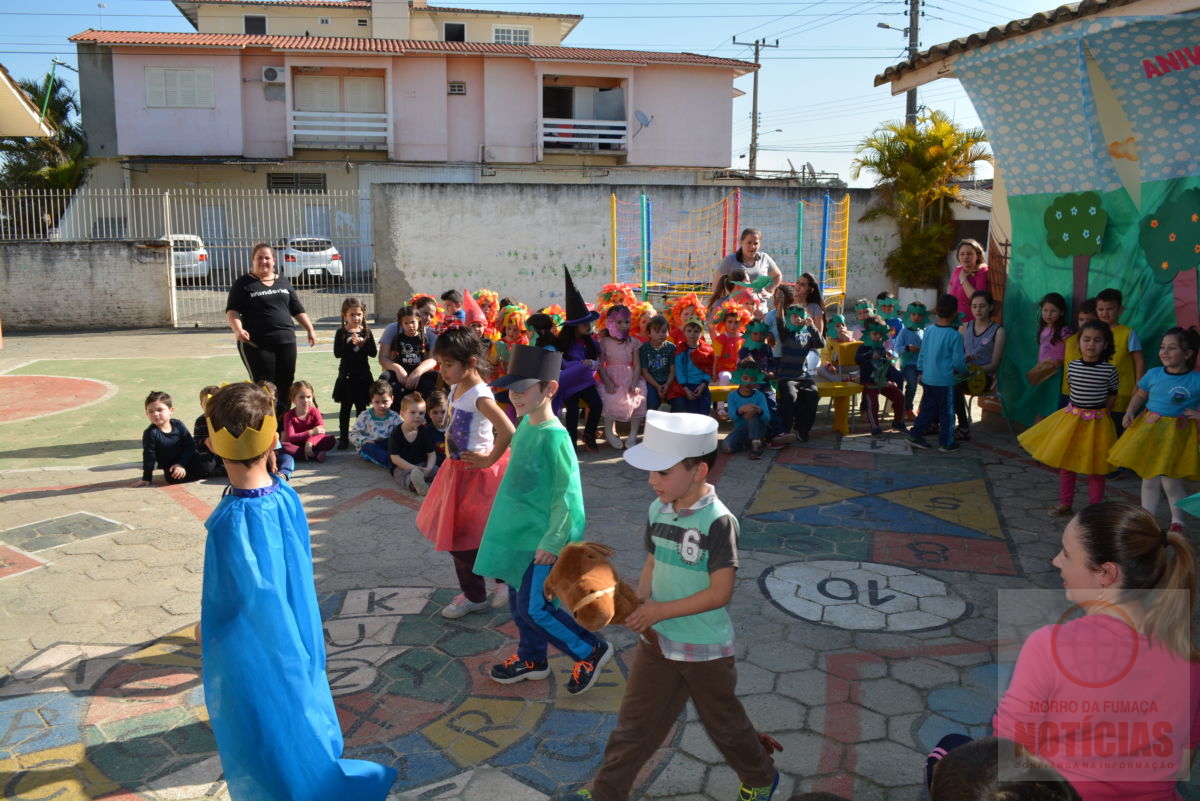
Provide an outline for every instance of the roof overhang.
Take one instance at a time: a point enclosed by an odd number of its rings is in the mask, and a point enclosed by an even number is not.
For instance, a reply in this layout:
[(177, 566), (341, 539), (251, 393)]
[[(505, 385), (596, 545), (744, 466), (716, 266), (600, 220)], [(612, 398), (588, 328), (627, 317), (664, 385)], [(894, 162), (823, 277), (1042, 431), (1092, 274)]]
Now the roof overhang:
[(1087, 17), (1143, 15), (1147, 16), (1179, 14), (1200, 8), (1200, 0), (1082, 0), (1076, 3), (1061, 6), (1051, 11), (1043, 12), (977, 33), (934, 46), (890, 67), (875, 77), (874, 86), (890, 84), (891, 94), (897, 95), (942, 78), (954, 78), (954, 60), (961, 54), (985, 47), (996, 42), (1018, 37)]
[(90, 29), (68, 38), (73, 43), (90, 43), (111, 47), (173, 48), (206, 50), (225, 49), (241, 50), (264, 49), (279, 53), (385, 56), (397, 57), (427, 55), (526, 58), (532, 61), (549, 61), (616, 64), (627, 66), (680, 66), (731, 69), (735, 78), (759, 68), (752, 62), (686, 53), (620, 50), (551, 46), (361, 38), (182, 33), (123, 31), (101, 31)]
[(40, 111), (2, 65), (0, 65), (0, 137), (53, 137), (54, 131), (41, 118)]

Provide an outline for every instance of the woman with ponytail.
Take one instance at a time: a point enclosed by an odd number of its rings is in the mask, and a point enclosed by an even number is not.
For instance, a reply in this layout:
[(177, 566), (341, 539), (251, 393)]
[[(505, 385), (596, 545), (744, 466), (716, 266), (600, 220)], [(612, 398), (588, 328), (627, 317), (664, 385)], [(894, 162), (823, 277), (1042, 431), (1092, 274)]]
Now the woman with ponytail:
[(1013, 739), (1063, 773), (1085, 801), (1174, 801), (1176, 779), (1186, 775), (1200, 734), (1200, 664), (1192, 636), (1192, 615), (1197, 593), (1195, 553), (1182, 534), (1162, 531), (1148, 511), (1129, 503), (1107, 502), (1087, 506), (1067, 524), (1053, 565), (1059, 570), (1070, 606), (1055, 623), (1036, 630), (1022, 645), (1010, 684), (992, 718), (995, 735)]

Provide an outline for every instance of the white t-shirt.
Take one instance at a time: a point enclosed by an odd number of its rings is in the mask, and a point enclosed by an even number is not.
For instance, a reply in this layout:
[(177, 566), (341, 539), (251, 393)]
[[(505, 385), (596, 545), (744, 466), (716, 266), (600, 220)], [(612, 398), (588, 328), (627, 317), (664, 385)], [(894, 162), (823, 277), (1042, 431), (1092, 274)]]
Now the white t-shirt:
[(491, 422), (477, 407), (477, 401), (483, 398), (494, 398), (493, 392), (486, 383), (480, 382), (467, 390), (458, 398), (454, 397), (457, 385), (450, 386), (450, 417), (446, 435), (447, 452), (450, 458), (459, 458), (458, 454), (464, 452), (487, 453), (492, 450), (494, 439), (494, 429)]

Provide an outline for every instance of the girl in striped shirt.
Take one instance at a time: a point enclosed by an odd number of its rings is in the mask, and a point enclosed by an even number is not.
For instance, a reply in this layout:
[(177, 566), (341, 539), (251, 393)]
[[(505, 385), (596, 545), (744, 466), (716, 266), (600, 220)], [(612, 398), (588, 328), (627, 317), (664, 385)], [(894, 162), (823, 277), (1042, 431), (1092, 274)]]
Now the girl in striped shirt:
[(1078, 339), (1081, 356), (1066, 366), (1070, 403), (1024, 432), (1017, 440), (1036, 460), (1059, 470), (1059, 503), (1049, 511), (1052, 516), (1066, 516), (1072, 513), (1077, 473), (1087, 475), (1089, 503), (1102, 502), (1105, 490), (1105, 476), (1114, 469), (1108, 461), (1108, 452), (1116, 440), (1116, 432), (1110, 414), (1118, 389), (1118, 378), (1115, 367), (1109, 362), (1114, 350), (1114, 338), (1110, 327), (1102, 321), (1092, 320), (1082, 324)]

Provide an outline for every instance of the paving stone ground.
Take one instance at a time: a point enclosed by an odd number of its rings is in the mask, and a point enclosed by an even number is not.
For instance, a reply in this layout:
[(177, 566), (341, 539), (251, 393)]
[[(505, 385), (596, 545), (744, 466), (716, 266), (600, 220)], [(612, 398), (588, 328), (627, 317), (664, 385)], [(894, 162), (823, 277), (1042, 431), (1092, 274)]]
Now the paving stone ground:
[[(983, 421), (959, 454), (911, 453), (894, 437), (834, 436), (823, 408), (813, 440), (753, 462), (740, 455), (719, 461), (718, 492), (742, 520), (741, 563), (734, 600), (740, 696), (757, 726), (782, 742), (780, 800), (800, 791), (823, 790), (861, 801), (919, 799), (924, 753), (948, 731), (984, 734), (1019, 644), (999, 636), (997, 591), (1062, 586), (1051, 564), (1062, 524), (1045, 516), (1058, 488), (1053, 474), (1028, 461), (1003, 426)], [(143, 397), (151, 388), (170, 391), (189, 425), (198, 412), (196, 396), (201, 385), (243, 378), (228, 337), (214, 332), (147, 332), (7, 337), (0, 355), (0, 779), (5, 799), (181, 800), (226, 797), (202, 696), (196, 640), (205, 519), (223, 489), (216, 481), (135, 490)], [(536, 801), (586, 781), (595, 770), (619, 704), (634, 636), (620, 627), (605, 630), (620, 651), (592, 693), (573, 699), (564, 690), (571, 663), (558, 656), (552, 679), (501, 687), (486, 678), (487, 667), (512, 651), (516, 633), (506, 610), (446, 621), (436, 611), (457, 592), (449, 558), (435, 553), (413, 528), (418, 499), (398, 490), (384, 473), (345, 452), (334, 452), (327, 463), (293, 476), (311, 520), (317, 589), (326, 623), (329, 674), (350, 755), (385, 761), (399, 769), (398, 794), (403, 798)], [(642, 475), (608, 449), (581, 457), (589, 538), (614, 546), (622, 574), (637, 577), (649, 490)], [(720, 759), (690, 706), (640, 778), (641, 798), (695, 801), (735, 798), (738, 780)], [(329, 395), (334, 362), (327, 343), (302, 354), (298, 374), (316, 384), (318, 400)], [(1136, 501), (1136, 481), (1111, 483), (1111, 496)], [(1197, 787), (1180, 785), (1185, 798), (1200, 798)]]

